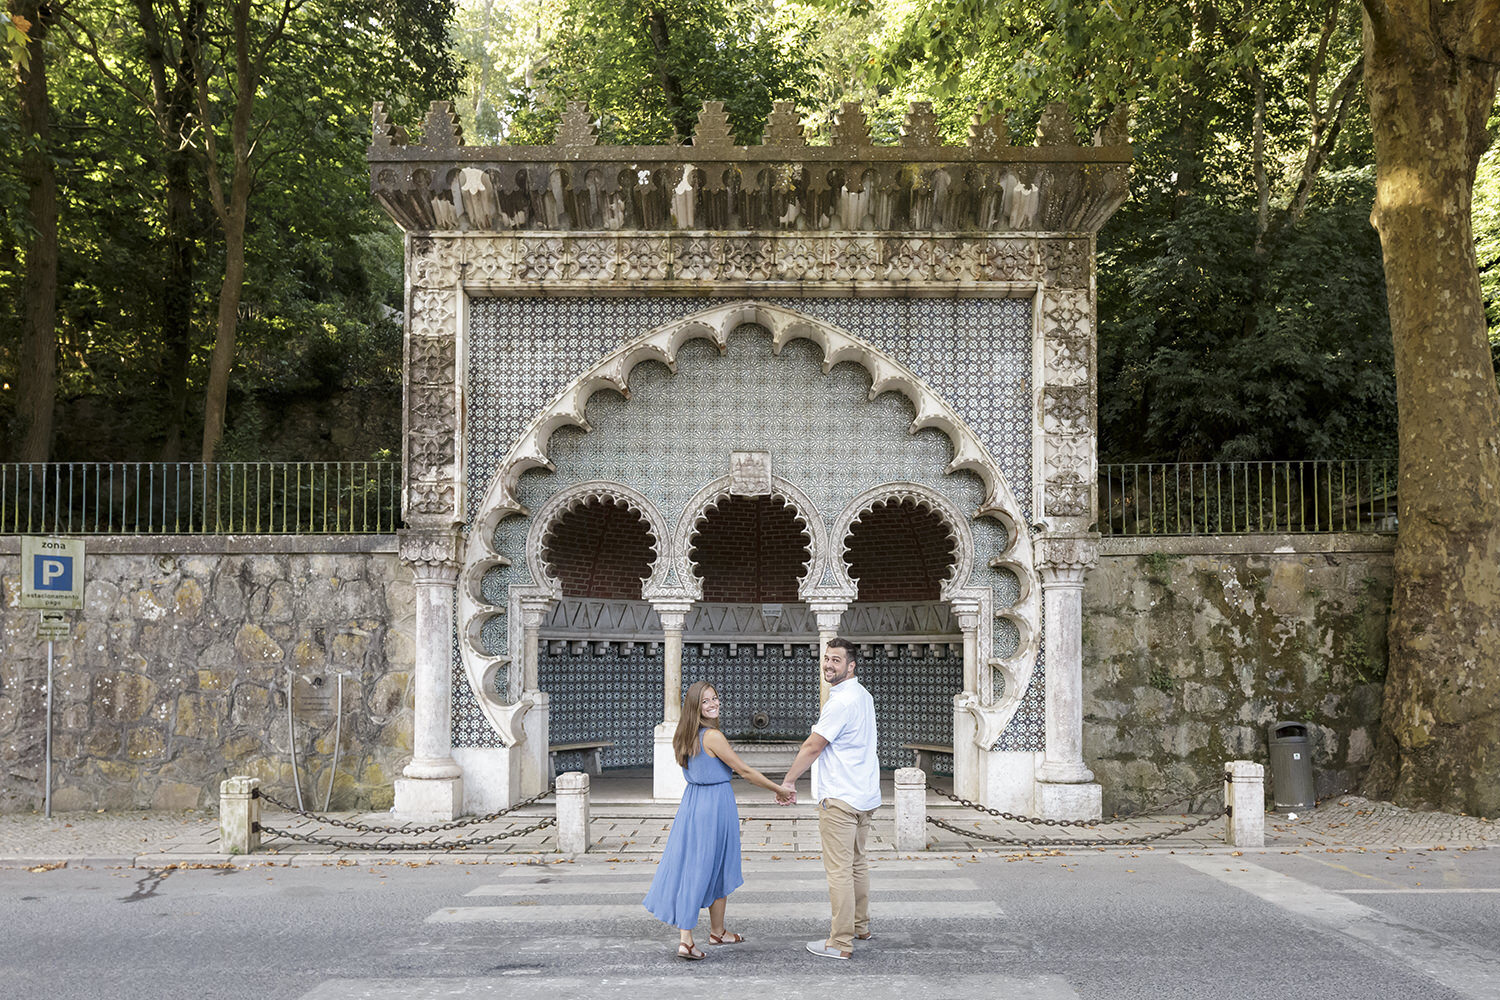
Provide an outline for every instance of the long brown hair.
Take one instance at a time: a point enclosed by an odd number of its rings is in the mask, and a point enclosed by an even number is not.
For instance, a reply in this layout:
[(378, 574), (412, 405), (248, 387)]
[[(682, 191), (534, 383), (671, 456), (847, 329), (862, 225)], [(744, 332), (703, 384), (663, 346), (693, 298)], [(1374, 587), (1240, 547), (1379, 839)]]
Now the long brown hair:
[(678, 724), (673, 739), (674, 755), (681, 766), (686, 767), (691, 757), (697, 753), (700, 727), (719, 729), (719, 721), (715, 719), (704, 719), (701, 713), (701, 704), (706, 691), (716, 691), (715, 686), (706, 681), (696, 681), (689, 687), (684, 699)]

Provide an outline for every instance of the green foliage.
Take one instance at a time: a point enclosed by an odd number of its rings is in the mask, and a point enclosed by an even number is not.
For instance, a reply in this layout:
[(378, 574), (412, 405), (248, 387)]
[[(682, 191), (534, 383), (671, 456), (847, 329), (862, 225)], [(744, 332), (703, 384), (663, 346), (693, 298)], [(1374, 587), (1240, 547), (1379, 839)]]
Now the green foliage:
[[(1500, 379), (1500, 147), (1492, 145), (1480, 160), (1476, 174), (1473, 192), (1472, 222), (1475, 240), (1476, 257), (1488, 324), (1493, 366)], [(1496, 131), (1500, 124), (1492, 119), (1491, 132)]]
[(787, 11), (746, 0), (564, 0), (548, 8), (539, 25), (539, 49), (512, 85), (505, 112), (508, 142), (533, 143), (550, 142), (567, 101), (585, 101), (599, 121), (600, 142), (653, 144), (682, 140), (693, 132), (703, 100), (723, 101), (735, 136), (741, 143), (758, 141), (774, 100), (796, 100), (814, 80), (808, 29)]
[(1182, 556), (1159, 551), (1153, 551), (1145, 554), (1144, 559), (1149, 575), (1165, 581), (1173, 563), (1177, 561)]
[(1368, 220), (1373, 194), (1373, 152), (1359, 80), (1360, 13), (1354, 0), (1336, 0), (1317, 9), (1285, 1), (1238, 8), (1157, 0), (1120, 0), (1105, 4), (1060, 4), (1046, 0), (920, 0), (889, 22), (869, 61), (886, 89), (880, 103), (887, 118), (910, 98), (933, 99), (951, 142), (959, 137), (975, 104), (1006, 109), (1014, 141), (1024, 144), (1045, 100), (1065, 100), (1074, 113), (1082, 139), (1122, 102), (1132, 107), (1132, 197), (1099, 235), (1098, 297), (1101, 453), (1114, 460), (1216, 460), (1390, 455), (1395, 449), (1394, 373), (1380, 247)]
[(1237, 201), (1204, 198), (1187, 200), (1176, 214), (1139, 201), (1127, 205), (1101, 234), (1099, 266), (1101, 452), (1115, 458), (1218, 460), (1375, 456), (1393, 450), (1395, 413), (1393, 363), (1378, 237), (1366, 223), (1373, 182), (1367, 169), (1328, 179), (1329, 200), (1315, 205), (1274, 244), (1257, 249), (1253, 206)]
[(1149, 672), (1147, 682), (1151, 687), (1163, 692), (1170, 693), (1176, 688), (1177, 682), (1167, 669), (1160, 667), (1152, 667)]
[[(297, 8), (286, 43), (272, 49), (256, 100), (256, 168), (247, 233), (247, 280), (240, 312), (238, 363), (232, 388), (228, 431), (235, 441), (257, 438), (261, 419), (276, 420), (285, 400), (351, 389), (399, 387), (403, 297), (401, 236), (370, 199), (365, 161), (371, 104), (383, 99), (411, 124), (431, 100), (450, 97), (462, 70), (445, 37), (453, 13), (450, 0), (314, 0)], [(201, 155), (187, 159), (190, 341), (180, 359), (162, 337), (170, 288), (166, 177), (176, 148), (203, 148), (199, 131), (171, 137), (150, 112), (152, 89), (138, 4), (100, 1), (77, 11), (49, 64), (60, 194), (60, 405), (66, 413), (112, 415), (62, 421), (55, 458), (154, 458), (168, 448), (174, 433), (188, 441), (213, 337), (218, 281), (223, 272), (222, 235), (210, 205)], [(8, 101), (0, 115), (0, 382), (11, 382), (15, 365), (12, 316), (22, 275), (15, 268), (16, 250), (26, 233), (15, 174), (14, 113)], [(190, 394), (186, 413), (176, 412), (168, 390), (178, 364), (185, 365)], [(210, 106), (227, 115), (228, 95), (212, 89)], [(169, 27), (180, 8), (158, 4), (156, 15)], [(0, 420), (7, 418), (13, 392), (0, 391)]]
[(6, 65), (15, 70), (23, 71), (29, 68), (29, 56), (28, 47), (30, 43), (29, 30), (31, 26), (29, 21), (20, 15), (13, 12), (6, 17), (3, 26), (3, 39), (0, 39), (0, 48), (3, 52)]

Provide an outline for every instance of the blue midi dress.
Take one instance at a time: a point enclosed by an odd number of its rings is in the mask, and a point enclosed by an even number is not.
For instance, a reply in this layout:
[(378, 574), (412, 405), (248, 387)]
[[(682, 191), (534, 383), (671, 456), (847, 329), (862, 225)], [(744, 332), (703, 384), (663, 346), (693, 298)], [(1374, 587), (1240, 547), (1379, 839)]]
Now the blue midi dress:
[(701, 910), (743, 885), (739, 815), (730, 783), (732, 772), (728, 766), (702, 749), (703, 732), (700, 728), (697, 751), (683, 770), (688, 783), (669, 834), (668, 841), (643, 904), (659, 920), (681, 929), (692, 929), (698, 925)]

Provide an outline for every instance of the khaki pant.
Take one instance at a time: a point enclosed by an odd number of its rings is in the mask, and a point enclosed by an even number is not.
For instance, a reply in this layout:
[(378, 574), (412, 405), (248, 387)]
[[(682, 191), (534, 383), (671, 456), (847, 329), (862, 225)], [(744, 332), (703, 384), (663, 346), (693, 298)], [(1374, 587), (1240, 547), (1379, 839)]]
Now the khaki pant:
[(826, 942), (829, 947), (846, 952), (852, 951), (853, 937), (869, 933), (869, 887), (866, 842), (874, 811), (858, 811), (842, 800), (829, 798), (819, 802), (819, 833), (832, 910), (831, 932)]

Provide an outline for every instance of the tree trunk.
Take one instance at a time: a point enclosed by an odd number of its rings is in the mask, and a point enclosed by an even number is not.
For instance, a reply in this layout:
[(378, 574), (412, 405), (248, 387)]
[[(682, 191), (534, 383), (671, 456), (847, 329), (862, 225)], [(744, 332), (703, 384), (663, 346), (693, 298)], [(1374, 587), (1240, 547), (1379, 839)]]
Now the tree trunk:
[(188, 133), (193, 127), (195, 104), (194, 68), (205, 15), (205, 0), (193, 0), (181, 12), (174, 58), (152, 0), (136, 0), (141, 36), (152, 85), (153, 113), (162, 142), (165, 220), (163, 239), (165, 267), (161, 304), (161, 329), (158, 386), (166, 398), (164, 437), (160, 457), (164, 461), (179, 460), (186, 426), (189, 368), (193, 344), (193, 309), (196, 248), (193, 167), (193, 151)]
[(204, 431), (202, 445), (201, 462), (214, 462), (216, 448), (222, 438), (226, 415), (228, 387), (236, 348), (237, 322), (245, 275), (244, 217), (242, 212), (236, 224), (226, 226), (225, 273), (219, 296), (216, 340), (211, 354), (209, 376), (205, 397)]
[(17, 399), (18, 434), (17, 459), (27, 462), (43, 462), (49, 459), (57, 385), (57, 344), (56, 321), (58, 270), (58, 219), (57, 186), (50, 139), (50, 109), (43, 42), (48, 30), (40, 0), (12, 0), (9, 9), (31, 21), (28, 67), (18, 71), (19, 121), (24, 144), (21, 159), (21, 175), (28, 195), (27, 220), (30, 232), (23, 258), (23, 325), (19, 355)]
[(1491, 363), (1471, 230), (1471, 198), (1477, 160), (1488, 142), (1485, 127), (1496, 89), (1495, 46), (1482, 38), (1494, 30), (1495, 4), (1365, 1), (1365, 72), (1376, 148), (1377, 186), (1372, 220), (1381, 237), (1395, 350), (1399, 444), (1399, 527), (1381, 732), (1366, 791), (1411, 807), (1434, 807), (1492, 816), (1500, 812), (1500, 405)]
[(250, 129), (259, 67), (252, 63), (250, 48), (251, 0), (236, 0), (231, 9), (235, 68), (233, 76), (235, 102), (230, 124), (231, 172), (229, 191), (224, 190), (216, 155), (217, 145), (212, 139), (215, 123), (210, 120), (205, 77), (199, 61), (199, 109), (204, 119), (206, 156), (209, 184), (225, 237), (225, 273), (219, 296), (215, 342), (210, 359), (209, 379), (206, 386), (201, 461), (212, 462), (223, 435), (227, 408), (228, 387), (236, 348), (238, 314), (245, 280), (245, 232), (252, 178)]
[(658, 84), (666, 100), (668, 116), (680, 140), (692, 135), (696, 119), (684, 105), (681, 81), (672, 69), (668, 23), (665, 12), (657, 8), (652, 8), (648, 15), (647, 21), (649, 38), (654, 54), (655, 72)]

